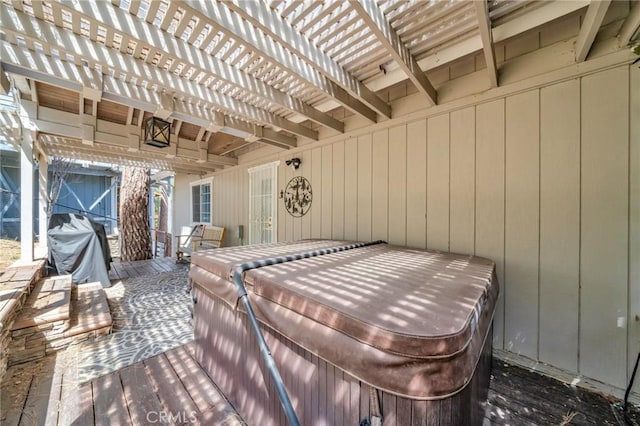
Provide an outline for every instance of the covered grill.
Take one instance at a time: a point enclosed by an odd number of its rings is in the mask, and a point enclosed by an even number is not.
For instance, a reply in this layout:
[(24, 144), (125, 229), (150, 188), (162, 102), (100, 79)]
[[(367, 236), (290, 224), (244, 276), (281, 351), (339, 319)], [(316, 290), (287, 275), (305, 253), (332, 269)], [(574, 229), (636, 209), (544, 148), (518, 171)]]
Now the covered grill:
[(56, 270), (59, 275), (71, 274), (75, 283), (99, 282), (105, 287), (110, 287), (110, 282), (108, 272), (110, 268), (111, 256), (104, 226), (83, 215), (66, 213), (52, 214), (49, 224), (47, 234), (49, 250), (49, 263), (51, 268)]
[[(483, 417), (482, 404), (488, 391), (491, 345), (491, 323), (498, 292), (494, 263), (483, 258), (434, 252), (378, 244), (246, 271), (245, 278), (248, 294), (301, 424), (355, 424), (374, 415), (406, 424), (438, 416), (447, 424), (480, 423)], [(238, 297), (230, 276), (234, 268), (246, 262), (348, 244), (344, 241), (317, 240), (292, 243), (230, 248), (201, 252), (194, 256), (190, 273), (197, 302), (195, 306), (195, 328), (198, 359), (250, 424), (285, 424), (286, 420), (271, 380), (266, 371), (244, 311), (237, 303)]]

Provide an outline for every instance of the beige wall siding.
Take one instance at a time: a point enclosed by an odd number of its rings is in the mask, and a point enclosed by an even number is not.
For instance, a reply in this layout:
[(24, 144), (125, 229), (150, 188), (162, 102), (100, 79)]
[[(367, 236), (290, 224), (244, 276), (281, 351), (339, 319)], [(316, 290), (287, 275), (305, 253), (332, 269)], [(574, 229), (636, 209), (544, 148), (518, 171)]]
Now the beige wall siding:
[[(322, 203), (320, 207), (321, 219), (321, 233), (320, 237), (325, 238), (332, 238), (333, 224), (333, 145), (327, 145), (322, 148), (321, 164), (321, 186), (315, 190), (320, 192), (322, 196)], [(313, 188), (314, 183), (311, 183)]]
[(407, 130), (407, 125), (392, 127), (389, 131), (389, 200), (388, 206), (389, 216), (389, 234), (388, 241), (392, 244), (406, 246), (406, 198), (407, 186), (413, 181), (413, 177), (409, 177), (407, 173), (407, 142), (406, 138)]
[(505, 139), (505, 282), (509, 284), (505, 286), (505, 349), (532, 358), (537, 358), (538, 334), (538, 303), (539, 205), (539, 90), (535, 90), (506, 98)]
[[(172, 232), (174, 236), (180, 235), (182, 226), (187, 226), (191, 223), (190, 208), (190, 199), (191, 193), (190, 182), (199, 179), (189, 175), (177, 174), (174, 180), (173, 203), (173, 215), (174, 219)], [(173, 242), (175, 245), (175, 237)]]
[(389, 157), (388, 142), (388, 130), (383, 130), (373, 133), (372, 138), (372, 225), (371, 235), (373, 240), (388, 240), (388, 188), (389, 174), (388, 161)]
[(494, 347), (504, 348), (505, 278), (504, 249), (505, 237), (505, 139), (505, 103), (503, 99), (476, 106), (476, 113), (476, 211), (475, 246), (477, 255), (494, 260), (497, 266), (497, 275), (501, 288), (494, 318)]
[(576, 79), (541, 89), (540, 146), (540, 269), (540, 341), (539, 356), (542, 361), (572, 371), (577, 370), (577, 359), (566, 357), (567, 353), (575, 353), (578, 349), (580, 233), (580, 80)]
[[(475, 254), (495, 260), (502, 290), (495, 315), (494, 345), (503, 349), (623, 388), (637, 350), (640, 327), (634, 318), (640, 313), (638, 221), (639, 217), (640, 129), (630, 117), (640, 117), (640, 77), (635, 67), (623, 66), (473, 105), (468, 104), (434, 116), (413, 117), (406, 122), (391, 120), (388, 126), (305, 147), (279, 154), (279, 191), (294, 174), (308, 177), (313, 188), (313, 206), (305, 218), (289, 218), (279, 199), (278, 239), (316, 238), (383, 239), (397, 244)], [(248, 191), (245, 165), (216, 175), (215, 190), (231, 187), (232, 198), (214, 197), (214, 217), (223, 217), (229, 227), (246, 220)], [(295, 174), (283, 161), (293, 157), (302, 157), (302, 168)]]
[[(305, 176), (309, 181), (312, 177), (313, 157), (313, 152), (310, 150), (305, 150), (300, 156), (302, 162), (300, 172), (301, 175)], [(311, 238), (312, 234), (312, 213), (310, 210), (309, 213), (302, 217), (303, 218), (299, 221), (301, 226), (301, 239), (307, 239)], [(313, 209), (313, 204), (317, 201), (312, 199), (312, 205), (311, 209)]]
[(450, 120), (451, 128), (450, 161), (450, 251), (460, 253), (473, 253), (475, 249), (475, 128), (475, 107), (470, 107), (461, 110), (452, 112)]
[(372, 159), (372, 136), (368, 134), (358, 137), (358, 152), (357, 175), (357, 239), (363, 241), (373, 240), (372, 227), (372, 184), (373, 180)]
[[(640, 351), (640, 322), (636, 317), (640, 311), (640, 118), (640, 72), (640, 68), (631, 66), (630, 90), (631, 98), (630, 115), (631, 119), (630, 128), (630, 172), (629, 187), (630, 198), (629, 235), (630, 239), (629, 244), (629, 308), (628, 347), (628, 378), (631, 375), (636, 357)], [(640, 390), (640, 381), (636, 380), (634, 390)]]
[(321, 238), (321, 232), (322, 202), (322, 191), (319, 190), (318, 186), (315, 182), (322, 182), (322, 148), (315, 148), (311, 151), (312, 155), (312, 169), (310, 182), (313, 190), (314, 187), (312, 205), (308, 214), (310, 214), (312, 219), (311, 236), (313, 238)]
[(344, 173), (345, 182), (344, 189), (344, 238), (350, 240), (357, 240), (358, 222), (358, 138), (350, 138), (345, 143), (345, 150)]
[(427, 124), (427, 241), (427, 247), (438, 250), (449, 251), (449, 132), (449, 113), (428, 119)]
[(427, 174), (427, 146), (425, 142), (427, 135), (427, 123), (426, 119), (413, 122), (407, 124), (407, 166), (406, 205), (407, 247), (426, 248), (426, 242)]
[(332, 230), (331, 235), (333, 239), (344, 239), (345, 197), (345, 149), (344, 142), (339, 142), (333, 145), (332, 173)]
[(626, 384), (626, 370), (618, 367), (626, 364), (626, 330), (628, 294), (628, 232), (629, 172), (629, 72), (626, 66), (582, 78), (581, 104), (582, 118), (581, 192), (580, 332), (580, 370), (589, 376), (622, 387)]

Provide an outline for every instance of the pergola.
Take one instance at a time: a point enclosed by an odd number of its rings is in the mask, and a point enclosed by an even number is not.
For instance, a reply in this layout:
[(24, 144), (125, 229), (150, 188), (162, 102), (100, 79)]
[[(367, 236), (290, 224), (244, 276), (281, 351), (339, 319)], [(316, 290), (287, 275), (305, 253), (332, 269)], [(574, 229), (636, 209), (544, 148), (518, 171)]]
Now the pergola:
[[(323, 135), (344, 132), (343, 118), (354, 113), (373, 123), (395, 116), (383, 90), (402, 83), (421, 93), (431, 106), (440, 103), (430, 71), (464, 58), (477, 55), (478, 68), (486, 68), (487, 88), (500, 86), (501, 45), (530, 30), (577, 13), (585, 13), (575, 48), (575, 63), (586, 59), (611, 1), (415, 1), (344, 2), (298, 1), (133, 1), (93, 2), (5, 1), (0, 15), (3, 37), (1, 49), (2, 69), (12, 78), (12, 84), (3, 73), (3, 88), (6, 93), (13, 83), (28, 118), (34, 123), (44, 150), (84, 158), (115, 158), (133, 161), (140, 157), (176, 168), (211, 170), (235, 164), (234, 152), (256, 144), (270, 144), (286, 149)], [(139, 145), (139, 130), (144, 118), (152, 115), (172, 121), (176, 144), (162, 152)], [(638, 27), (640, 12), (636, 4), (618, 35), (616, 47), (625, 48)], [(3, 114), (4, 129), (18, 126), (16, 120)]]
[[(0, 51), (2, 91), (16, 97), (19, 108), (0, 113), (2, 136), (22, 148), (25, 166), (37, 157), (43, 165), (51, 155), (203, 174), (236, 165), (238, 155), (268, 144), (285, 150), (345, 132), (345, 119), (354, 115), (372, 124), (395, 116), (390, 99), (418, 92), (425, 104), (435, 106), (447, 100), (439, 90), (442, 69), (457, 63), (485, 74), (485, 84), (474, 89), (478, 94), (501, 85), (505, 76), (514, 68), (504, 51), (507, 42), (538, 28), (583, 16), (570, 61), (578, 65), (587, 59), (598, 31), (609, 23), (603, 21), (611, 1), (408, 1), (402, 0), (362, 1), (175, 1), (162, 0), (66, 1), (4, 0), (0, 13)], [(640, 24), (640, 4), (633, 2), (633, 8), (620, 11), (628, 16), (604, 50), (621, 53), (621, 61), (631, 57), (626, 48)], [(140, 143), (143, 121), (151, 115), (172, 122), (171, 145), (163, 150)], [(547, 69), (566, 67), (566, 59), (549, 58)], [(31, 196), (25, 191), (23, 213), (28, 215)], [(41, 167), (41, 179), (46, 179), (46, 167)], [(22, 238), (27, 248), (30, 237)]]

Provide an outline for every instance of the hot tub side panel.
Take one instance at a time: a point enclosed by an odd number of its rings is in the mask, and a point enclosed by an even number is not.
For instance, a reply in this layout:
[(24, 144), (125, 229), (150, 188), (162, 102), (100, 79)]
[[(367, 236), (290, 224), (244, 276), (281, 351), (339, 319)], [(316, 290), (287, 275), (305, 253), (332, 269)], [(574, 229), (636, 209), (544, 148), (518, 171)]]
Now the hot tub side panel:
[[(286, 425), (286, 419), (273, 384), (262, 361), (256, 341), (244, 313), (235, 311), (225, 302), (208, 292), (204, 292), (196, 282), (194, 289), (197, 302), (194, 308), (194, 322), (196, 342), (196, 358), (249, 424), (272, 425)], [(295, 409), (303, 425), (358, 425), (362, 419), (370, 416), (370, 386), (353, 377), (348, 373), (319, 358), (268, 327), (261, 325), (262, 330), (278, 366)], [(421, 401), (397, 396), (386, 392), (378, 391), (379, 398), (385, 425), (420, 425), (425, 424), (460, 425), (482, 424), (489, 383), (491, 360), (491, 339), (487, 337), (473, 379), (462, 391), (448, 398), (429, 401)]]

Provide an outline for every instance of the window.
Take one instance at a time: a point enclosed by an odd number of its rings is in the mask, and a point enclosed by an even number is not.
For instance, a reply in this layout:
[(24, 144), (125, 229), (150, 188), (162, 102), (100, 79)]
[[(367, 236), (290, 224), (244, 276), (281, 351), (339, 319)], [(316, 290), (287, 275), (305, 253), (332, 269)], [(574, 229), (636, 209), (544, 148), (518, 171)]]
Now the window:
[(192, 223), (212, 224), (212, 188), (213, 178), (196, 181), (191, 183), (191, 217)]

